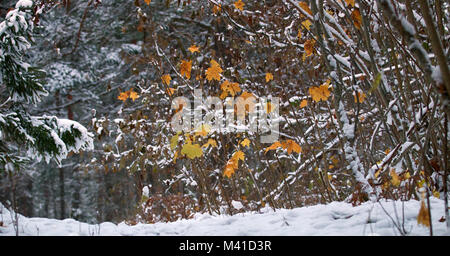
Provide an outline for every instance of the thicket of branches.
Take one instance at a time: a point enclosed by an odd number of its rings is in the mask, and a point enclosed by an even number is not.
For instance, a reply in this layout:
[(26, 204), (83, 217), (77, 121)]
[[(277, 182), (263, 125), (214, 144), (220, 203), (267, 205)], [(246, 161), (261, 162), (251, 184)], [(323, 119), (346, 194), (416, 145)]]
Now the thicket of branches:
[[(70, 47), (65, 46), (66, 63), (92, 66), (92, 56), (101, 63), (100, 52), (111, 51), (105, 57), (117, 56), (115, 65), (105, 64), (101, 72), (92, 71), (83, 78), (94, 78), (95, 82), (79, 82), (87, 94), (67, 103), (57, 103), (57, 107), (77, 106), (86, 113), (93, 108), (91, 127), (97, 136), (96, 151), (77, 164), (77, 168), (113, 175), (125, 174), (137, 207), (126, 214), (132, 222), (172, 221), (181, 218), (189, 218), (196, 212), (233, 213), (244, 210), (257, 210), (262, 207), (289, 208), (335, 201), (347, 201), (356, 205), (369, 200), (393, 199), (408, 200), (412, 199), (423, 200), (433, 196), (447, 200), (449, 175), (448, 144), (449, 93), (450, 89), (449, 4), (445, 1), (334, 0), (300, 1), (287, 0), (255, 1), (157, 1), (137, 1), (115, 5), (107, 1), (98, 2), (88, 1), (63, 1), (57, 5), (66, 7), (69, 14), (77, 5), (79, 15), (77, 24), (69, 36), (74, 37)], [(249, 132), (230, 133), (208, 132), (207, 127), (194, 127), (190, 132), (178, 133), (171, 128), (170, 119), (181, 109), (171, 108), (174, 97), (182, 96), (192, 99), (194, 89), (201, 89), (204, 96), (230, 96), (279, 97), (280, 139), (272, 144), (260, 143), (261, 134)], [(88, 37), (106, 30), (86, 21), (95, 13), (102, 12), (115, 13), (123, 7), (124, 15), (110, 16), (104, 22), (116, 21), (113, 39), (107, 33), (97, 37)], [(203, 114), (214, 116), (219, 113), (207, 108)], [(95, 84), (95, 91), (81, 84)], [(58, 20), (64, 20), (64, 13), (59, 12)], [(62, 48), (57, 44), (66, 42), (54, 40), (55, 47)], [(263, 110), (271, 113), (269, 102)], [(244, 207), (235, 207), (239, 201)]]

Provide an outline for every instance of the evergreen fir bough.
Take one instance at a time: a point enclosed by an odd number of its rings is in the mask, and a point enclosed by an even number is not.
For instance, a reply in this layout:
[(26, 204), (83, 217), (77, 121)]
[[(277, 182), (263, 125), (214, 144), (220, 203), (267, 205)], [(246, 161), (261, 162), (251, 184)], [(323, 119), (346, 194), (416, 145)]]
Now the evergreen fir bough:
[(29, 0), (19, 0), (14, 9), (9, 11), (4, 20), (0, 24), (0, 84), (2, 91), (6, 90), (9, 97), (0, 104), (0, 169), (11, 169), (11, 164), (16, 167), (27, 159), (31, 159), (39, 161), (43, 159), (48, 162), (53, 159), (59, 164), (72, 151), (77, 153), (81, 150), (93, 150), (93, 136), (87, 129), (77, 122), (52, 116), (31, 116), (26, 110), (24, 103), (38, 103), (42, 97), (49, 95), (40, 82), (45, 72), (31, 66), (24, 61), (27, 51), (31, 46), (34, 25), (33, 20), (33, 2)]

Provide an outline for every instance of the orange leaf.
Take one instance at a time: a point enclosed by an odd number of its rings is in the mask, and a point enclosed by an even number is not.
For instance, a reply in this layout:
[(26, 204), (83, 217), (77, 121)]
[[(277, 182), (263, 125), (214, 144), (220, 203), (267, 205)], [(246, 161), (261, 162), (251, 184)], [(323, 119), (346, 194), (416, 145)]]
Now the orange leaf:
[(245, 156), (244, 152), (243, 152), (239, 150), (240, 151), (235, 152), (232, 157), (231, 159), (235, 160), (237, 163), (239, 159), (240, 160), (244, 161), (245, 157)]
[(213, 9), (212, 10), (214, 14), (216, 14), (221, 11), (221, 5), (220, 4), (218, 5), (214, 4)]
[(220, 66), (216, 61), (212, 60), (210, 61), (211, 65), (206, 71), (206, 77), (208, 81), (210, 81), (214, 79), (218, 81), (220, 81), (220, 76), (223, 71)]
[(245, 101), (247, 98), (254, 97), (254, 95), (253, 94), (246, 91), (244, 91), (241, 95), (241, 96)]
[(297, 153), (299, 153), (303, 150), (301, 148), (295, 141), (291, 140), (287, 140), (281, 144), (284, 149), (287, 149), (288, 154), (291, 154), (292, 152), (293, 151)]
[(130, 91), (125, 91), (127, 92), (121, 92), (118, 97), (118, 99), (124, 102), (126, 101), (130, 94)]
[(182, 62), (180, 66), (180, 72), (182, 76), (184, 75), (188, 78), (186, 79), (190, 79), (191, 75), (192, 60), (190, 61), (182, 60)]
[(131, 88), (130, 93), (129, 99), (130, 98), (134, 101), (138, 98), (140, 97), (137, 92), (134, 92)]
[(275, 150), (280, 147), (282, 147), (282, 144), (278, 141), (275, 142), (270, 146), (266, 148), (265, 153), (267, 153), (267, 151), (271, 150)]
[(161, 78), (164, 84), (165, 83), (167, 85), (169, 85), (171, 80), (171, 76), (168, 74), (166, 74), (161, 77)]
[(144, 1), (148, 6), (151, 2), (151, 0), (144, 0)]
[[(176, 90), (177, 89), (171, 88), (167, 88), (167, 90), (166, 91), (169, 96), (172, 96)], [(182, 104), (181, 106), (183, 106)]]
[(358, 97), (357, 99), (356, 94), (353, 94), (354, 100), (356, 104), (359, 100), (359, 104), (360, 103), (364, 102), (366, 96), (364, 92), (357, 92)]
[(417, 217), (417, 223), (423, 225), (427, 227), (430, 227), (430, 220), (428, 212), (428, 210), (423, 199), (422, 198), (421, 205), (418, 216)]
[(312, 55), (314, 51), (314, 47), (315, 43), (316, 43), (314, 39), (308, 39), (304, 44), (304, 48), (306, 55), (306, 57), (308, 57)]
[(243, 8), (245, 4), (241, 1), (243, 0), (239, 0), (235, 2), (234, 3), (235, 8), (239, 9), (239, 10), (243, 11)]
[(351, 14), (351, 17), (356, 28), (359, 29), (361, 28), (362, 20), (361, 14), (360, 13), (358, 9), (354, 9)]
[(307, 106), (308, 105), (308, 101), (305, 99), (303, 100), (302, 100), (300, 104), (300, 108), (303, 108)]
[(309, 14), (312, 15), (312, 12), (309, 7), (307, 3), (305, 2), (299, 2), (299, 6), (305, 11)]
[(345, 0), (345, 1), (347, 4), (353, 6), (351, 7), (355, 7), (355, 0)]
[(265, 78), (267, 83), (268, 82), (270, 81), (273, 80), (273, 76), (272, 73), (266, 73)]
[(192, 53), (197, 52), (199, 52), (199, 47), (195, 45), (193, 45), (187, 49)]
[(322, 101), (320, 100), (326, 101), (330, 95), (330, 92), (328, 88), (329, 84), (328, 80), (327, 83), (323, 84), (322, 85), (317, 87), (313, 87), (309, 88), (309, 92), (313, 100), (313, 101), (317, 102)]

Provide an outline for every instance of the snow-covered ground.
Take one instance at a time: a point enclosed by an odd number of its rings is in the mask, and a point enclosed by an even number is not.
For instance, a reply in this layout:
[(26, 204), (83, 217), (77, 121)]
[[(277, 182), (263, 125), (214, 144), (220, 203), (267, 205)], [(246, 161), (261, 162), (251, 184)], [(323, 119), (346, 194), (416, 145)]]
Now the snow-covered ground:
[[(141, 224), (130, 226), (123, 223), (115, 224), (107, 222), (96, 225), (87, 224), (71, 219), (59, 220), (44, 218), (28, 218), (19, 215), (19, 235), (26, 236), (46, 236), (50, 235), (61, 236), (114, 236), (118, 235), (135, 236), (148, 236), (197, 235), (202, 236), (229, 235), (250, 236), (248, 235), (263, 236), (318, 235), (356, 236), (373, 235), (400, 235), (393, 223), (393, 220), (401, 224), (404, 215), (404, 227), (409, 235), (429, 235), (428, 228), (417, 224), (416, 218), (420, 207), (420, 201), (409, 201), (404, 203), (404, 214), (402, 214), (402, 203), (390, 201), (381, 203), (391, 218), (385, 213), (379, 203), (373, 203), (369, 202), (357, 207), (353, 207), (349, 204), (341, 202), (336, 202), (325, 205), (318, 205), (287, 210), (283, 209), (275, 211), (269, 208), (265, 208), (259, 213), (241, 213), (233, 216), (221, 215), (197, 214), (193, 219), (176, 221), (171, 223)], [(444, 214), (443, 201), (435, 198), (431, 198), (432, 222), (435, 235), (450, 235), (446, 228), (445, 222), (438, 222)], [(4, 222), (0, 229), (0, 235), (15, 235), (15, 231), (11, 213), (0, 204), (0, 221)]]

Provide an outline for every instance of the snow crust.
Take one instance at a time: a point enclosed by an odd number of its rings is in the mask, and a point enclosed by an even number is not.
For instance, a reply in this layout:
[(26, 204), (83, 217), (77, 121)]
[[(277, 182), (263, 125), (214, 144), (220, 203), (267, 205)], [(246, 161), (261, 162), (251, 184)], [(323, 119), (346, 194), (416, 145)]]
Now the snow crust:
[[(258, 212), (240, 213), (232, 216), (224, 215), (196, 214), (193, 219), (165, 223), (128, 225), (124, 222), (117, 224), (106, 222), (95, 225), (79, 222), (73, 219), (58, 220), (43, 218), (29, 218), (19, 215), (19, 236), (47, 236), (51, 235), (64, 236), (161, 236), (183, 235), (187, 236), (196, 235), (215, 236), (219, 235), (260, 236), (324, 235), (343, 236), (362, 236), (381, 235), (385, 236), (400, 235), (389, 216), (384, 212), (383, 208), (389, 213), (392, 219), (402, 221), (402, 203), (398, 201), (384, 201), (380, 203), (368, 202), (356, 207), (344, 202), (335, 202), (325, 205), (320, 205), (291, 209), (282, 209), (274, 211), (267, 207)], [(428, 228), (417, 224), (416, 218), (420, 208), (420, 201), (411, 200), (404, 203), (404, 226), (409, 235), (425, 236), (429, 234)], [(444, 222), (438, 222), (443, 215), (444, 202), (436, 198), (430, 198), (431, 204), (433, 229), (435, 235), (450, 235)], [(10, 236), (15, 235), (11, 212), (0, 204), (0, 221), (4, 222), (0, 229), (0, 235)]]

